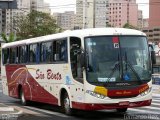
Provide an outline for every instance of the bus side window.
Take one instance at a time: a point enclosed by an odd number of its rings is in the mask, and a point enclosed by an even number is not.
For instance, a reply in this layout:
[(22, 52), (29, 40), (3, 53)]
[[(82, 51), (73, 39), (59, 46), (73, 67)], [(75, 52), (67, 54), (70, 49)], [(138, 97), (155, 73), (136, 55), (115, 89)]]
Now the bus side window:
[(9, 57), (10, 61), (8, 62), (11, 64), (15, 64), (17, 59), (17, 48), (10, 48), (10, 52)]
[(2, 53), (3, 56), (2, 57), (3, 63), (4, 65), (9, 63), (9, 49), (7, 48), (5, 49), (2, 50), (3, 55)]
[(52, 47), (52, 42), (45, 42), (41, 44), (41, 50), (40, 54), (41, 52), (41, 56), (40, 59), (41, 57), (41, 62), (45, 62), (49, 63), (53, 61)]
[(60, 52), (60, 58), (62, 61), (66, 61), (66, 63), (68, 59), (67, 54), (68, 53), (67, 50), (67, 40), (63, 40), (61, 43)]
[(72, 74), (75, 80), (80, 81), (78, 82), (83, 82), (83, 78), (82, 80), (83, 77), (83, 74), (80, 62), (80, 58), (79, 58), (81, 51), (80, 52), (81, 46), (81, 39), (76, 37), (71, 37), (70, 40), (70, 56), (71, 66)]
[(19, 49), (19, 63), (26, 63), (27, 61), (26, 47), (27, 46), (20, 46)]
[(33, 44), (29, 46), (29, 55), (30, 53), (29, 58), (29, 62), (32, 63), (37, 63), (38, 64), (40, 60), (40, 48), (39, 44)]
[(67, 62), (68, 58), (67, 51), (67, 40), (56, 40), (58, 41), (54, 41), (53, 44), (53, 49), (54, 57), (54, 61), (59, 62), (57, 61)]

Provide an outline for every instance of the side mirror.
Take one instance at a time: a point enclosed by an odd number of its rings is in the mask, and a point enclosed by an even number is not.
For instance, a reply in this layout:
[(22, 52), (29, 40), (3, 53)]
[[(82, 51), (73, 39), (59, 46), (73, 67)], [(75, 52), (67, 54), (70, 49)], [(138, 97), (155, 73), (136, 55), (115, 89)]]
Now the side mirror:
[(156, 64), (156, 57), (153, 45), (151, 44), (149, 44), (149, 50), (151, 54), (151, 58), (152, 64)]
[(151, 51), (151, 58), (152, 64), (156, 64), (156, 58), (155, 51)]

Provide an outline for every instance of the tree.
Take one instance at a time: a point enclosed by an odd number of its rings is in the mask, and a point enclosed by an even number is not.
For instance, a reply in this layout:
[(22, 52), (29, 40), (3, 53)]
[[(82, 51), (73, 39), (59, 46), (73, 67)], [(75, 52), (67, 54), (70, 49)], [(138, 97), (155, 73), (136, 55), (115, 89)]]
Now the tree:
[(134, 26), (128, 23), (127, 23), (125, 24), (124, 24), (123, 28), (127, 28), (134, 29), (139, 29)]
[[(1, 33), (1, 35), (0, 35), (3, 41), (5, 41), (7, 43), (15, 41), (15, 34), (14, 33), (10, 33), (8, 37), (5, 33)], [(1, 52), (2, 48), (1, 50), (1, 44), (0, 47), (0, 59), (1, 57)]]
[(10, 33), (8, 37), (5, 33), (2, 33), (1, 36), (3, 40), (7, 43), (15, 41), (15, 34), (14, 33)]
[(61, 31), (60, 27), (58, 27), (55, 20), (48, 14), (42, 12), (34, 11), (34, 10), (26, 16), (22, 16), (20, 17), (16, 20), (14, 20), (16, 24), (17, 27), (15, 28), (17, 35), (17, 40), (23, 39), (27, 39), (29, 38), (42, 36), (50, 34), (53, 34)]

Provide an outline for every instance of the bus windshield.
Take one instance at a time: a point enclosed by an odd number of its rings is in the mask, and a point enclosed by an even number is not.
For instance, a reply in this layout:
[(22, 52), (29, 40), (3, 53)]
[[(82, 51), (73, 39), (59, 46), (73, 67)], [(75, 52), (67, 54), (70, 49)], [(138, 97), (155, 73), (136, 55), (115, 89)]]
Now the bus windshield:
[(147, 40), (145, 36), (95, 36), (93, 37), (86, 37), (85, 40), (85, 48), (87, 55), (87, 62), (88, 60), (87, 69), (87, 81), (91, 83), (116, 82), (126, 82), (135, 81), (133, 82), (149, 81), (151, 77), (151, 68)]

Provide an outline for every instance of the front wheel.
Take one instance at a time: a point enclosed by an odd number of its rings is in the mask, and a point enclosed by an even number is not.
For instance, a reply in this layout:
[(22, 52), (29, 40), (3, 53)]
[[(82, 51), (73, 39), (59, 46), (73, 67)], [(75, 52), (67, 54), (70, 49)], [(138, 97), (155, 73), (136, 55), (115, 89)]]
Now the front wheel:
[(26, 101), (25, 96), (23, 90), (21, 88), (20, 92), (20, 96), (21, 104), (23, 105), (27, 105), (27, 99)]
[(127, 108), (119, 108), (118, 107), (117, 112), (123, 113), (127, 111)]
[(65, 92), (63, 97), (62, 104), (62, 109), (64, 113), (68, 115), (72, 115), (72, 110), (70, 106), (70, 100), (68, 95), (67, 92)]

